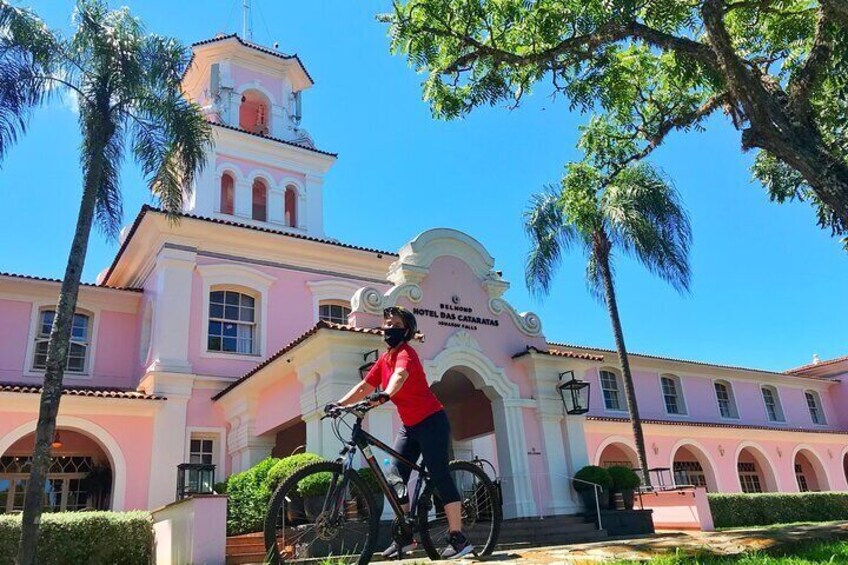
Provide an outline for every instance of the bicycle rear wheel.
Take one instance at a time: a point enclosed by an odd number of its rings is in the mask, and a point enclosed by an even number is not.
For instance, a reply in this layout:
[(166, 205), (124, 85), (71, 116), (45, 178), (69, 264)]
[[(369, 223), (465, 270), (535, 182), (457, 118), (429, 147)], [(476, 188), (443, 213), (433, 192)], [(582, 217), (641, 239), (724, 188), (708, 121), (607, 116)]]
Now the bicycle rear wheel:
[(332, 556), (334, 563), (352, 563), (367, 564), (371, 558), (378, 533), (379, 519), (375, 500), (367, 485), (356, 472), (350, 471), (344, 475), (342, 464), (333, 462), (318, 462), (306, 466), (294, 473), (279, 486), (272, 496), (266, 515), (264, 531), (266, 562), (276, 565), (295, 563), (307, 559)]
[[(502, 510), (495, 485), (484, 471), (475, 464), (465, 461), (454, 461), (449, 464), (450, 472), (461, 498), (462, 522), (463, 533), (475, 547), (475, 553), (480, 556), (491, 554), (497, 544), (502, 518)], [(440, 546), (446, 542), (449, 531), (442, 501), (432, 482), (429, 481), (421, 495), (417, 510), (418, 524), (421, 542), (430, 559), (437, 560), (441, 558), (439, 551)]]

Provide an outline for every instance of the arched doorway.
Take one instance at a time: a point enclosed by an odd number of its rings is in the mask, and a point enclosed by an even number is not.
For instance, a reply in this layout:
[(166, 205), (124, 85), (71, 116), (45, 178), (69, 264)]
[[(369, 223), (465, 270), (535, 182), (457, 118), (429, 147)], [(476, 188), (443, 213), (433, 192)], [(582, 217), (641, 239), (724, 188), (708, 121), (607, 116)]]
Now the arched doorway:
[(602, 467), (623, 466), (638, 470), (638, 457), (634, 449), (622, 442), (613, 442), (602, 448), (597, 458), (597, 465)]
[(675, 485), (688, 485), (704, 488), (713, 493), (719, 491), (713, 466), (703, 449), (687, 441), (680, 444), (677, 449), (673, 451), (672, 466)]
[(747, 493), (770, 492), (778, 492), (778, 488), (773, 467), (761, 449), (752, 445), (748, 445), (741, 448), (737, 455), (737, 473), (741, 491)]
[[(44, 512), (75, 511), (90, 509), (106, 510), (111, 508), (113, 477), (112, 467), (108, 456), (98, 442), (81, 432), (57, 426), (52, 449), (52, 456), (45, 487)], [(34, 432), (22, 437), (10, 445), (0, 457), (0, 513), (20, 512), (23, 508), (24, 495), (31, 467), (35, 436)]]
[(488, 461), (498, 470), (498, 457), (493, 414), (490, 400), (482, 390), (478, 389), (466, 375), (470, 369), (455, 368), (447, 371), (438, 382), (434, 383), (431, 388), (444, 406), (451, 424), (453, 452), (450, 456), (455, 459), (473, 459), (477, 457)]
[(819, 459), (814, 452), (807, 448), (800, 448), (796, 452), (793, 462), (796, 481), (799, 492), (813, 492), (830, 490), (825, 470)]
[(847, 449), (843, 456), (843, 472), (845, 477), (846, 483), (847, 485), (848, 483), (848, 451)]
[(243, 93), (239, 107), (239, 128), (246, 131), (262, 135), (268, 135), (271, 130), (270, 122), (271, 112), (271, 106), (267, 97), (260, 91), (251, 89), (247, 90)]

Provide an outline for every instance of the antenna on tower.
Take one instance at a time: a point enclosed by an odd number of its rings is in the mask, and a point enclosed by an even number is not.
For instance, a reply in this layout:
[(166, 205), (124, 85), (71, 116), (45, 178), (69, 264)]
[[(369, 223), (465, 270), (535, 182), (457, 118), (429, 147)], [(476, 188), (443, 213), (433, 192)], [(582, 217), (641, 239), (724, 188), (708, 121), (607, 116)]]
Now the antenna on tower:
[(252, 19), (250, 5), (250, 0), (243, 0), (243, 35), (242, 33), (243, 38), (252, 41), (253, 37), (252, 26)]

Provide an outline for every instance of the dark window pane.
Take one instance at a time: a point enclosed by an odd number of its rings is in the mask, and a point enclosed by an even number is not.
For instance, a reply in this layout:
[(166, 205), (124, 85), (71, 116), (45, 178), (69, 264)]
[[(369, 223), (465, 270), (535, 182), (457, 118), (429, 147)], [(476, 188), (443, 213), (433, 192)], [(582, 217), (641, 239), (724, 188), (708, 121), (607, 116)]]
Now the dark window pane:
[(208, 341), (208, 349), (211, 351), (222, 351), (221, 338), (217, 336), (210, 335)]
[(227, 337), (223, 339), (223, 346), (222, 350), (226, 352), (233, 352), (237, 351), (237, 342), (236, 338), (232, 337)]
[(236, 337), (238, 332), (238, 327), (236, 324), (226, 323), (223, 326), (223, 335), (226, 337)]
[(210, 304), (210, 311), (209, 315), (213, 318), (222, 318), (224, 309), (222, 304)]
[(214, 291), (210, 293), (210, 302), (219, 303), (223, 304), (224, 300), (224, 291)]
[(254, 298), (248, 295), (241, 294), (241, 305), (242, 307), (246, 307), (253, 308), (255, 302)]
[(214, 335), (218, 336), (222, 334), (222, 322), (210, 321), (209, 324), (209, 334), (210, 336)]
[(254, 321), (254, 308), (242, 308), (240, 317), (241, 321), (252, 322)]
[(239, 300), (240, 294), (233, 292), (226, 292), (225, 301), (226, 305), (233, 305), (237, 306), (239, 304)]
[(225, 309), (225, 314), (224, 318), (228, 320), (239, 320), (239, 308), (236, 306), (231, 306), (227, 305)]

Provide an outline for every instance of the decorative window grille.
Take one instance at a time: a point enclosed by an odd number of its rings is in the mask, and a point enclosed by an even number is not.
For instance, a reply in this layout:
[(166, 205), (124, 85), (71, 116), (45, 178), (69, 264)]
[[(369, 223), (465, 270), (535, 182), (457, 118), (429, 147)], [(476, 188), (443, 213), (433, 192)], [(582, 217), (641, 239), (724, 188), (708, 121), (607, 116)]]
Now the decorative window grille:
[(794, 466), (797, 484), (800, 492), (809, 492), (810, 490), (808, 484), (807, 479), (805, 475), (801, 464), (795, 464)]
[(757, 471), (756, 464), (752, 462), (738, 462), (738, 474), (743, 493), (759, 493), (763, 492), (759, 474)]
[(208, 338), (208, 350), (228, 353), (251, 354), (256, 353), (255, 344), (257, 331), (255, 299), (251, 296), (234, 291), (226, 290), (219, 290), (210, 292), (209, 305)]
[[(86, 368), (86, 360), (89, 347), (89, 327), (90, 317), (84, 314), (75, 313), (73, 318), (71, 339), (66, 368), (66, 372), (84, 373)], [(35, 349), (33, 359), (33, 369), (42, 370), (46, 368), (47, 351), (49, 338), (55, 316), (55, 310), (42, 310), (39, 319), (38, 331), (35, 341)]]
[(608, 371), (600, 371), (600, 378), (606, 410), (623, 410), (617, 376), (613, 373)]
[(706, 488), (707, 485), (705, 473), (699, 461), (675, 461), (673, 467), (675, 482), (678, 485), (689, 485)]

